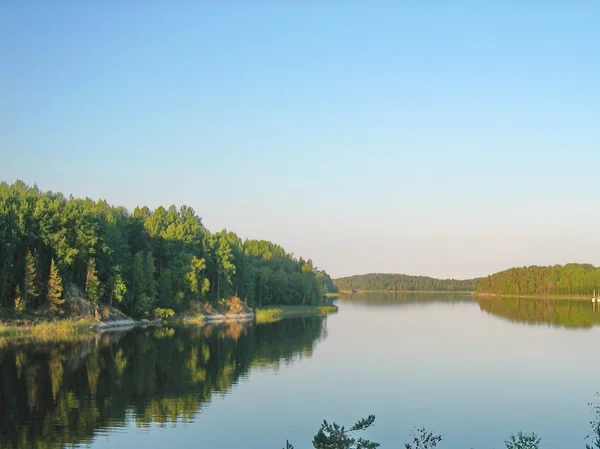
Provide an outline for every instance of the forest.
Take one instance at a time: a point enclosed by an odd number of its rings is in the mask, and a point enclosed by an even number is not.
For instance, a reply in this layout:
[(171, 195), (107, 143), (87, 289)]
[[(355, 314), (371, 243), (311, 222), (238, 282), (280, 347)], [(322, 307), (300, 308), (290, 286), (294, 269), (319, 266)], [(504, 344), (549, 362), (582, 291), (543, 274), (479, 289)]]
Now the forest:
[(363, 291), (450, 291), (454, 292), (461, 291), (474, 291), (479, 280), (477, 279), (464, 280), (446, 279), (439, 279), (423, 276), (414, 276), (398, 274), (372, 273), (370, 274), (358, 275), (340, 278), (334, 280), (335, 285), (339, 291), (348, 291), (352, 290)]
[(513, 295), (579, 295), (592, 296), (594, 289), (600, 290), (600, 269), (590, 264), (565, 264), (567, 265), (541, 266), (530, 266), (514, 268), (499, 272), (482, 279), (477, 287), (477, 293), (488, 294)]
[(0, 308), (15, 310), (20, 313), (43, 307), (60, 312), (65, 296), (70, 292), (80, 293), (92, 302), (111, 305), (134, 317), (146, 316), (159, 307), (182, 311), (193, 301), (216, 301), (236, 295), (252, 306), (275, 304), (290, 305), (320, 303), (325, 294), (336, 289), (326, 272), (315, 267), (312, 261), (294, 257), (277, 244), (262, 240), (244, 240), (226, 229), (212, 234), (203, 226), (201, 218), (188, 206), (150, 209), (146, 207), (137, 207), (131, 212), (122, 207), (111, 206), (106, 201), (65, 197), (62, 193), (44, 192), (18, 181), (11, 185), (0, 183)]

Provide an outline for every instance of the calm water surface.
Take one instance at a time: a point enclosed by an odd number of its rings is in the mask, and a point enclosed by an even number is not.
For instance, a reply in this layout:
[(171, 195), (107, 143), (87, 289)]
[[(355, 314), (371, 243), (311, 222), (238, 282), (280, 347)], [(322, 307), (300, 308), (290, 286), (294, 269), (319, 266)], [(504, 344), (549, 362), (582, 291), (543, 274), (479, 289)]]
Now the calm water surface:
[(124, 334), (90, 338), (71, 343), (32, 345), (0, 340), (0, 448), (61, 447), (225, 448), (281, 449), (287, 438), (299, 449), (312, 447), (311, 440), (323, 418), (348, 425), (372, 412), (377, 417), (375, 427), (365, 435), (381, 443), (383, 449), (401, 447), (413, 426), (424, 426), (443, 435), (442, 448), (501, 448), (511, 431), (534, 431), (542, 436), (542, 448), (583, 448), (592, 417), (588, 404), (600, 388), (600, 365), (597, 354), (600, 343), (600, 312), (587, 302), (504, 299), (475, 299), (466, 295), (420, 294), (389, 295), (371, 294), (338, 301), (339, 313), (325, 318), (291, 319), (269, 324), (138, 330)]

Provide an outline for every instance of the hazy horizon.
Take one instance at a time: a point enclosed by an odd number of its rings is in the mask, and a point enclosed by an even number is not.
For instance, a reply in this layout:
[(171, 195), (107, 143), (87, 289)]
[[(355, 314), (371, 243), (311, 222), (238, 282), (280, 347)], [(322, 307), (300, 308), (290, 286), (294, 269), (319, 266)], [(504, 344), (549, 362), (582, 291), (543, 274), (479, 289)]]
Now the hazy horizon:
[(334, 278), (367, 273), (397, 273), (459, 279), (482, 277), (514, 266), (566, 264), (570, 262), (600, 264), (599, 237), (593, 227), (600, 219), (595, 169), (600, 166), (600, 57), (595, 47), (600, 40), (600, 4), (534, 4), (460, 2), (450, 5), (411, 3), (375, 5), (206, 4), (198, 5), (29, 4), (8, 2), (0, 6), (0, 180), (11, 183), (18, 179), (42, 189), (98, 199), (129, 208), (189, 204), (212, 232), (226, 227), (243, 238), (271, 239), (299, 257), (310, 258)]

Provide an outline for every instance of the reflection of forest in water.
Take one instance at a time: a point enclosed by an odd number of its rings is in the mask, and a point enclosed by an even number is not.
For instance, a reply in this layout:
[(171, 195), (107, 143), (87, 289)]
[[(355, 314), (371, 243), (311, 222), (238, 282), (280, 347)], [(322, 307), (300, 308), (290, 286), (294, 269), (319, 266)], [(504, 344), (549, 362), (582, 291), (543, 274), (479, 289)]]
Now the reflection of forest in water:
[(204, 403), (209, 402), (214, 392), (225, 393), (253, 367), (278, 366), (281, 361), (289, 362), (297, 358), (311, 355), (316, 342), (326, 335), (323, 318), (297, 318), (261, 325), (235, 323), (210, 326), (137, 330), (121, 335), (93, 336), (84, 343), (7, 346), (0, 350), (0, 448), (57, 448), (91, 439), (99, 429), (124, 425), (127, 417), (133, 416), (138, 425), (192, 419)]
[(590, 301), (546, 298), (542, 297), (536, 298), (484, 296), (460, 293), (423, 293), (401, 292), (394, 293), (382, 292), (367, 292), (357, 294), (340, 296), (339, 300), (342, 305), (345, 301), (356, 306), (369, 307), (402, 307), (420, 305), (426, 306), (436, 303), (447, 304), (478, 303), (480, 310), (516, 322), (523, 322), (533, 324), (549, 324), (557, 327), (574, 328), (582, 328), (600, 325), (600, 304), (594, 304)]
[(375, 306), (401, 306), (410, 304), (443, 303), (462, 303), (475, 301), (474, 295), (467, 293), (426, 292), (366, 292), (347, 295), (339, 295), (339, 301), (352, 301), (354, 305)]
[(582, 328), (600, 325), (600, 304), (592, 304), (591, 301), (551, 299), (547, 298), (517, 298), (491, 297), (479, 296), (478, 300), (480, 309), (493, 315), (499, 316), (517, 322), (524, 322), (532, 324), (549, 324), (557, 327), (576, 328)]

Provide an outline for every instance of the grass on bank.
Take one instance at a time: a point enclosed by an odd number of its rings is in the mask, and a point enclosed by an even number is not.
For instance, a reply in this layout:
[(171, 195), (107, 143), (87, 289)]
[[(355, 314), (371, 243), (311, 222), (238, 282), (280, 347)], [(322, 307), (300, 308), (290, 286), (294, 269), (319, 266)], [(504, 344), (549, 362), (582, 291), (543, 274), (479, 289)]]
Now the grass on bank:
[(205, 320), (205, 316), (202, 314), (195, 314), (197, 315), (186, 316), (184, 317), (180, 320), (177, 319), (177, 316), (167, 321), (178, 321), (184, 324), (193, 325), (200, 325), (204, 324)]
[(41, 338), (66, 337), (84, 333), (88, 333), (93, 332), (97, 323), (86, 320), (72, 320), (66, 319), (52, 322), (43, 322), (30, 325), (17, 325), (0, 323), (0, 337), (37, 337)]
[[(54, 321), (40, 322), (32, 324), (12, 324), (0, 322), (0, 338), (29, 338), (39, 340), (67, 340), (79, 335), (91, 334), (95, 331), (97, 323), (91, 320), (60, 319)], [(255, 310), (256, 323), (261, 324), (275, 322), (287, 317), (324, 316), (339, 311), (335, 305), (305, 305), (303, 306), (282, 306), (259, 308)], [(206, 317), (202, 312), (186, 316), (170, 316), (164, 319), (164, 323), (176, 322), (188, 325), (202, 325), (206, 323)]]
[(269, 323), (278, 321), (284, 318), (292, 317), (315, 316), (324, 316), (338, 311), (337, 307), (333, 305), (328, 305), (314, 306), (310, 305), (308, 306), (282, 306), (263, 308), (257, 308), (255, 312), (256, 319), (256, 323), (259, 324)]

